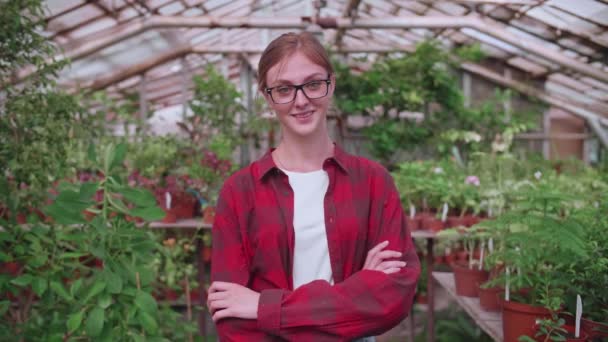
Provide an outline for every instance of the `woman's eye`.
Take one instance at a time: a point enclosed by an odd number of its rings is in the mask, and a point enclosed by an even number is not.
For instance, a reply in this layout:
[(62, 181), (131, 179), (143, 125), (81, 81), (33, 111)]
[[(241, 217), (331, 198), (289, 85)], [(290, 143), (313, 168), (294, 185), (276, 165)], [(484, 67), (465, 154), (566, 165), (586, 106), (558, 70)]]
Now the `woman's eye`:
[(318, 89), (321, 85), (321, 81), (313, 81), (309, 83), (307, 83), (306, 87), (310, 89)]
[(277, 90), (276, 91), (280, 94), (287, 94), (291, 92), (291, 87), (279, 87), (275, 89)]

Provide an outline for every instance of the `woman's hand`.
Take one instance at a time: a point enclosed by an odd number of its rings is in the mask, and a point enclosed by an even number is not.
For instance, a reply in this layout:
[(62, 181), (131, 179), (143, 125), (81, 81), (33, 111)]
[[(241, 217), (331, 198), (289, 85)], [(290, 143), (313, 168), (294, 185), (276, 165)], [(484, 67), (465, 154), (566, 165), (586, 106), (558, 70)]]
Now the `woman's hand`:
[(212, 283), (208, 291), (207, 305), (211, 313), (214, 322), (227, 317), (231, 317), (247, 319), (257, 319), (257, 311), (260, 294), (244, 286), (233, 283), (216, 281)]
[(368, 252), (364, 265), (363, 269), (375, 270), (383, 272), (387, 274), (399, 272), (399, 270), (407, 264), (406, 262), (398, 260), (388, 260), (394, 258), (400, 258), (403, 254), (400, 252), (388, 250), (383, 251), (384, 248), (388, 246), (388, 240), (380, 243), (374, 247)]

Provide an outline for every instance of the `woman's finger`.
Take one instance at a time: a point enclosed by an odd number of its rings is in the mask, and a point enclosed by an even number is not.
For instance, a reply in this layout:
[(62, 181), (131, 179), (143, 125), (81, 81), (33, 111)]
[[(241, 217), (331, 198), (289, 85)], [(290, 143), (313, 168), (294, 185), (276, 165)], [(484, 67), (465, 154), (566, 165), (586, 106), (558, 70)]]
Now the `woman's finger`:
[(384, 272), (386, 274), (391, 274), (399, 272), (402, 269), (400, 268), (388, 268), (390, 269), (386, 269), (381, 272)]
[(380, 261), (377, 257), (378, 253), (384, 248), (388, 245), (388, 241), (385, 241), (378, 244), (368, 251), (365, 264), (364, 265), (364, 269), (373, 269)]
[(377, 257), (383, 261), (387, 259), (396, 258), (400, 258), (402, 255), (402, 253), (397, 251), (389, 250), (386, 250), (382, 251), (377, 254)]
[(231, 313), (230, 309), (222, 309), (224, 310), (219, 310), (215, 312), (212, 316), (212, 320), (215, 322), (219, 321), (219, 320), (227, 317), (231, 317)]
[(225, 299), (229, 297), (229, 294), (225, 291), (220, 291), (222, 292), (218, 292), (210, 293), (207, 298), (208, 302), (214, 300), (220, 300)]
[(375, 269), (381, 271), (392, 268), (401, 268), (405, 266), (406, 266), (407, 263), (402, 261), (384, 261), (378, 265)]
[(368, 269), (372, 268), (373, 257), (389, 243), (386, 241), (383, 242), (378, 244), (368, 251), (364, 265), (363, 269)]

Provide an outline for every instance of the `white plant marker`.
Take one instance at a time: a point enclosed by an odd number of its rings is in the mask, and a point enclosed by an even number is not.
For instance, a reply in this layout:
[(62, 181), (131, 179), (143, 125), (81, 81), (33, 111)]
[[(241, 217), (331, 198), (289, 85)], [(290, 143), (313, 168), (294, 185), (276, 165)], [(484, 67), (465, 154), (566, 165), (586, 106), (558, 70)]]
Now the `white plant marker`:
[(169, 192), (165, 192), (165, 205), (167, 209), (171, 209), (171, 204), (172, 198), (170, 193)]
[(510, 274), (510, 270), (509, 267), (506, 267), (506, 277), (505, 296), (505, 301), (510, 301), (510, 282), (509, 278)]
[(414, 218), (416, 214), (416, 209), (414, 205), (412, 204), (410, 204), (410, 218), (414, 219)]
[(494, 248), (493, 239), (494, 238), (489, 238), (488, 245), (489, 254), (493, 253)]
[(580, 325), (583, 308), (582, 305), (582, 301), (581, 296), (577, 294), (576, 312), (575, 317), (575, 338), (579, 338), (580, 336)]
[(485, 247), (485, 240), (482, 240), (481, 242), (480, 253), (479, 268), (477, 268), (481, 271), (483, 268), (484, 253)]
[(447, 218), (448, 208), (448, 204), (446, 203), (443, 204), (442, 219), (441, 217), (442, 222), (445, 222)]

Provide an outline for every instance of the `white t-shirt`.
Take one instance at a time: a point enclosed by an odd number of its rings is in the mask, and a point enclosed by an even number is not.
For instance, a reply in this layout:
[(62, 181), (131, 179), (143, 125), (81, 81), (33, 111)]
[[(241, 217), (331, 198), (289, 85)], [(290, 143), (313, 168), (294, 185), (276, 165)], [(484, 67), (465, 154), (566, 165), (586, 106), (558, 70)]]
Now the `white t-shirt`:
[(295, 234), (295, 243), (293, 273), (293, 285), (295, 289), (302, 285), (318, 279), (323, 279), (333, 284), (333, 280), (324, 217), (324, 199), (329, 183), (329, 178), (326, 170), (320, 170), (303, 173), (283, 170), (287, 175), (294, 194), (294, 216), (293, 223)]
[[(281, 170), (287, 174), (290, 185), (294, 193), (294, 219), (295, 243), (293, 273), (293, 289), (315, 280), (322, 279), (333, 285), (333, 278), (330, 260), (324, 217), (324, 199), (329, 183), (329, 178), (326, 170), (320, 170), (304, 173)], [(375, 337), (366, 337), (355, 340), (354, 342), (375, 342)]]

